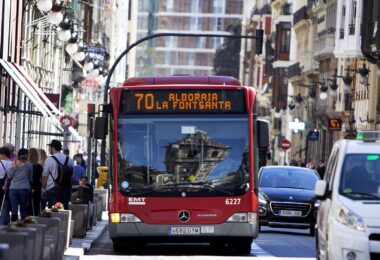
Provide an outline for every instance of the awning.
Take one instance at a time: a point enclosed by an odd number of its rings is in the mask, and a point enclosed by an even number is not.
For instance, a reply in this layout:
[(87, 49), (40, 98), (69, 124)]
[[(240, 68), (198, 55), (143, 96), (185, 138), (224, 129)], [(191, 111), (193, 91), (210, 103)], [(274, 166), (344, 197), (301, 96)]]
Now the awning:
[[(31, 78), (26, 71), (22, 67), (17, 64), (0, 59), (0, 64), (7, 72), (16, 83), (23, 91), (33, 103), (42, 114), (45, 117), (62, 133), (64, 133), (64, 129), (62, 127), (59, 118), (63, 115), (59, 110), (48, 98)], [(81, 141), (82, 137), (78, 133), (73, 127), (67, 128), (75, 140)]]

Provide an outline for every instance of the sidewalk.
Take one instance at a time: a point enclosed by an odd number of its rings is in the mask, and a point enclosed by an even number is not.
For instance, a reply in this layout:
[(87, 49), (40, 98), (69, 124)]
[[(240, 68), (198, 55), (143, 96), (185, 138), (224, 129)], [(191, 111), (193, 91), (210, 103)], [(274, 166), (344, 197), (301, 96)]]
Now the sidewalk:
[(96, 226), (92, 226), (92, 230), (88, 230), (85, 237), (81, 239), (77, 238), (73, 238), (72, 243), (65, 252), (63, 258), (61, 259), (66, 260), (76, 260), (78, 259), (85, 254), (86, 251), (90, 249), (92, 244), (96, 242), (101, 236), (104, 232), (108, 223), (108, 212), (104, 211), (102, 213), (102, 220), (97, 222)]

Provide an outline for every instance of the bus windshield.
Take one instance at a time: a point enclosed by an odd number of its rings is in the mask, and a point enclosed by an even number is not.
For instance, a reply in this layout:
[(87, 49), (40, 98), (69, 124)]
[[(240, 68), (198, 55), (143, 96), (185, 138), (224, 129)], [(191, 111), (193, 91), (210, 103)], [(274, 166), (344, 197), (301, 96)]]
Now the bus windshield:
[(176, 115), (147, 115), (143, 117), (130, 115), (120, 115), (118, 126), (118, 187), (122, 194), (133, 196), (224, 196), (241, 195), (248, 190), (249, 176), (247, 152), (248, 148), (248, 115), (192, 115), (178, 114)]

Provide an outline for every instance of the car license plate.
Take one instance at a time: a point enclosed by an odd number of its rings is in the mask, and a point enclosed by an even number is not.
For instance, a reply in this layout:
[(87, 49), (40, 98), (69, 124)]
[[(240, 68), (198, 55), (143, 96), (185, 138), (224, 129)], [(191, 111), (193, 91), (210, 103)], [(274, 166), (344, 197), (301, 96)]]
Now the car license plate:
[(281, 210), (280, 213), (281, 216), (302, 216), (302, 212), (300, 211), (285, 210)]
[(196, 235), (200, 234), (200, 227), (170, 227), (169, 230), (169, 235)]

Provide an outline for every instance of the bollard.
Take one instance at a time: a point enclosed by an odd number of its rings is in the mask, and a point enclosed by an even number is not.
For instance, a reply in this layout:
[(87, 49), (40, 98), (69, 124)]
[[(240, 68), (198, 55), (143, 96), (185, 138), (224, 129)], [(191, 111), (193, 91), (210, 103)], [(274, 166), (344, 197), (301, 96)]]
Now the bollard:
[(104, 189), (95, 189), (94, 192), (94, 196), (97, 196), (102, 197), (102, 203), (103, 201), (102, 207), (102, 211), (107, 211), (108, 209), (108, 190)]
[(26, 232), (14, 232), (0, 231), (0, 243), (4, 243), (9, 245), (9, 249), (8, 253), (9, 259), (28, 259), (28, 247), (27, 249), (28, 233)]
[(39, 259), (38, 260), (43, 258), (43, 254), (45, 241), (45, 231), (47, 226), (43, 224), (26, 224), (27, 227), (35, 228), (37, 229), (37, 233), (35, 247), (35, 259)]
[(34, 217), (39, 224), (43, 224), (46, 225), (45, 234), (45, 242), (43, 254), (43, 258), (41, 259), (59, 259), (63, 256), (59, 256), (58, 246), (59, 242), (59, 225), (60, 219), (58, 218), (38, 217)]
[(4, 243), (0, 243), (0, 259), (10, 259), (10, 257), (9, 253), (10, 249), (9, 244)]
[(84, 204), (69, 204), (69, 208), (72, 212), (72, 217), (74, 221), (74, 226), (73, 237), (76, 238), (83, 238), (86, 234), (87, 229), (88, 211), (88, 205)]
[(60, 218), (61, 222), (60, 223), (60, 234), (62, 234), (63, 238), (65, 238), (62, 242), (61, 246), (60, 247), (60, 251), (64, 252), (68, 247), (69, 246), (70, 234), (71, 224), (72, 214), (71, 210), (59, 210), (56, 212), (52, 211), (51, 213), (52, 217), (56, 217)]

